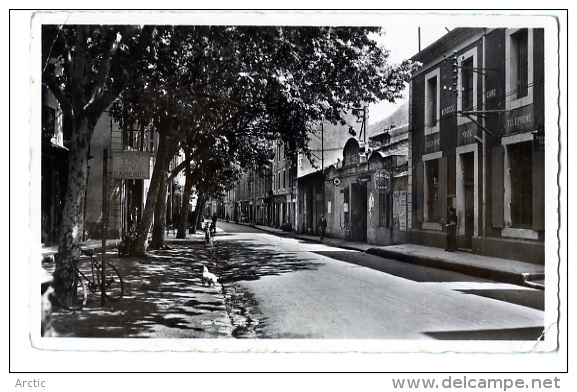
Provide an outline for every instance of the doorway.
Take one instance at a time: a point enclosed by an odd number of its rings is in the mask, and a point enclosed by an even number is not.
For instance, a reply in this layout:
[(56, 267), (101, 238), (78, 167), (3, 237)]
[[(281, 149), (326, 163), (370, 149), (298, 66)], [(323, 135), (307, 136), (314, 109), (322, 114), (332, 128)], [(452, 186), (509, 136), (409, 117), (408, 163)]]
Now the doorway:
[(365, 184), (352, 184), (351, 189), (351, 214), (350, 218), (351, 236), (351, 241), (366, 242), (367, 236), (367, 188)]
[(472, 249), (472, 238), (474, 234), (474, 208), (475, 204), (474, 200), (475, 186), (474, 163), (474, 152), (461, 154), (463, 176), (464, 196), (464, 213), (462, 218), (464, 221), (462, 224), (464, 228), (464, 237), (462, 242), (462, 246), (467, 249)]

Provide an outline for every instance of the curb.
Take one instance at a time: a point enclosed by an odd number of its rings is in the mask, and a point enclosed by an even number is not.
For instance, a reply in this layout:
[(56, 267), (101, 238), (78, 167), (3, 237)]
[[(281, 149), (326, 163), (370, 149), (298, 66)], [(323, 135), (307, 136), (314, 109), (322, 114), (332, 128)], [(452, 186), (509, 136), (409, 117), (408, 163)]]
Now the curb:
[(539, 284), (528, 281), (529, 276), (534, 279), (536, 274), (526, 274), (475, 266), (456, 263), (437, 258), (411, 255), (377, 248), (369, 248), (366, 253), (385, 258), (393, 259), (398, 261), (460, 273), (471, 276), (490, 280), (503, 283), (507, 283), (535, 288), (543, 288)]
[(277, 236), (288, 237), (311, 242), (328, 244), (342, 249), (358, 251), (383, 258), (387, 258), (406, 263), (435, 268), (463, 274), (502, 283), (506, 283), (544, 290), (544, 284), (539, 282), (544, 280), (544, 274), (536, 273), (520, 273), (471, 265), (461, 264), (434, 257), (430, 257), (407, 254), (380, 248), (370, 248), (363, 250), (356, 247), (340, 243), (323, 242), (318, 238), (314, 238), (304, 237), (298, 234), (291, 232), (285, 232), (279, 233), (267, 230), (257, 226), (255, 228)]

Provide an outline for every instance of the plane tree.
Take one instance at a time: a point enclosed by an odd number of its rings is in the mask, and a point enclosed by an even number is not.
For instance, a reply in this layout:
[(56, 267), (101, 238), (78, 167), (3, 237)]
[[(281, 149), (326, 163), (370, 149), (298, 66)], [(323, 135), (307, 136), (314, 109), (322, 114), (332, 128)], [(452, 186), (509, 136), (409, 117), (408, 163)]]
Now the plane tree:
[[(289, 152), (303, 151), (310, 157), (308, 139), (315, 122), (344, 122), (344, 115), (364, 103), (386, 100), (392, 101), (399, 97), (415, 66), (408, 61), (394, 65), (387, 64), (388, 53), (371, 39), (371, 35), (381, 33), (380, 28), (313, 26), (221, 26), (47, 25), (42, 28), (42, 82), (55, 96), (62, 111), (63, 127), (69, 150), (69, 174), (62, 211), (55, 279), (56, 291), (66, 291), (71, 281), (70, 262), (78, 256), (78, 248), (84, 229), (83, 214), (86, 190), (88, 151), (94, 128), (100, 117), (112, 104), (123, 112), (122, 121), (135, 120), (142, 126), (155, 127), (159, 140), (147, 202), (132, 250), (137, 254), (145, 253), (146, 236), (151, 225), (159, 192), (167, 184), (170, 161), (187, 135), (197, 134), (200, 148), (207, 134), (229, 147), (224, 156), (229, 162), (240, 162), (256, 144), (279, 139), (285, 143)], [(213, 172), (202, 178), (219, 178), (218, 169), (231, 179), (239, 168), (209, 164), (205, 169)]]
[(56, 261), (55, 290), (62, 294), (63, 300), (70, 301), (71, 261), (79, 256), (79, 246), (84, 228), (84, 207), (87, 182), (87, 166), (89, 147), (96, 123), (103, 113), (118, 96), (135, 71), (135, 64), (132, 59), (146, 56), (147, 43), (151, 28), (136, 26), (42, 25), (41, 77), (43, 86), (49, 89), (57, 100), (62, 113), (62, 122), (69, 163), (67, 185), (62, 207), (58, 241), (58, 257)]

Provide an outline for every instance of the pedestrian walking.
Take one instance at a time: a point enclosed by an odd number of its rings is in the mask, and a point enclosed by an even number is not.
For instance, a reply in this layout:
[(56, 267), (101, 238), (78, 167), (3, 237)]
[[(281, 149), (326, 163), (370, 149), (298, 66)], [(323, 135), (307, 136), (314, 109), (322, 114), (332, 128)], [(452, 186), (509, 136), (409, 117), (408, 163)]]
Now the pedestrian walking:
[(323, 214), (321, 214), (321, 215), (318, 226), (319, 226), (320, 239), (323, 240), (325, 233), (327, 225), (327, 221)]
[(452, 207), (450, 207), (448, 212), (446, 228), (447, 228), (446, 241), (446, 247), (445, 251), (453, 252), (457, 250), (457, 219), (456, 210)]

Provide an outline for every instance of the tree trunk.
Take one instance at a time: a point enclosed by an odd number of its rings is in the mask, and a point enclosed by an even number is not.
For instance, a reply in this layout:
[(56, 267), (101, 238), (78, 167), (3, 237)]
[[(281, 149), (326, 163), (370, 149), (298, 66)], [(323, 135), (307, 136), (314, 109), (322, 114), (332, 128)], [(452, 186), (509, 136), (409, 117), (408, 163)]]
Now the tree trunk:
[(87, 161), (90, 142), (96, 120), (84, 116), (77, 119), (72, 126), (69, 153), (69, 169), (67, 186), (62, 211), (62, 217), (59, 231), (58, 248), (58, 256), (56, 260), (54, 278), (54, 286), (60, 300), (65, 302), (70, 306), (72, 297), (71, 292), (73, 273), (71, 268), (72, 262), (80, 256), (80, 243), (83, 237), (84, 225), (84, 207), (87, 182)]
[(203, 217), (202, 217), (204, 206), (205, 200), (204, 195), (203, 197), (201, 193), (198, 198), (195, 210), (196, 214), (196, 220), (195, 225), (196, 229), (202, 229), (202, 221)]
[(165, 187), (171, 160), (175, 152), (175, 148), (173, 145), (173, 138), (166, 132), (159, 132), (159, 140), (157, 153), (145, 206), (140, 224), (137, 229), (136, 239), (131, 243), (130, 254), (135, 255), (144, 255), (146, 251), (146, 247), (148, 236), (153, 220), (158, 200), (158, 196), (163, 186)]
[(167, 201), (167, 191), (169, 183), (168, 178), (168, 174), (161, 179), (162, 183), (159, 190), (154, 212), (154, 219), (150, 249), (164, 249), (164, 234), (166, 227)]
[(192, 178), (192, 172), (189, 165), (188, 165), (185, 172), (185, 184), (184, 188), (183, 193), (181, 212), (178, 229), (177, 238), (182, 239), (186, 239), (186, 232), (188, 224), (189, 207), (190, 203), (190, 197), (192, 193), (193, 182)]

